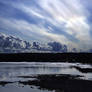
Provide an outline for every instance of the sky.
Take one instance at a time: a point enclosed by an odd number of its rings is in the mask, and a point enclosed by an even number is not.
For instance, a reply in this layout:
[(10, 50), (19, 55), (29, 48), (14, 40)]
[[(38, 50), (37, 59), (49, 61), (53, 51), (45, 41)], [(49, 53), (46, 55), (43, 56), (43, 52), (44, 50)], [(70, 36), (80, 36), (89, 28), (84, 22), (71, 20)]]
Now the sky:
[(17, 37), (19, 37), (25, 40), (32, 41), (36, 41), (46, 43), (52, 41), (56, 41), (61, 43), (62, 44), (66, 44), (71, 50), (71, 48), (75, 48), (85, 50), (92, 49), (92, 27), (91, 29), (92, 21), (92, 0), (0, 0), (0, 32), (7, 34), (13, 35)]

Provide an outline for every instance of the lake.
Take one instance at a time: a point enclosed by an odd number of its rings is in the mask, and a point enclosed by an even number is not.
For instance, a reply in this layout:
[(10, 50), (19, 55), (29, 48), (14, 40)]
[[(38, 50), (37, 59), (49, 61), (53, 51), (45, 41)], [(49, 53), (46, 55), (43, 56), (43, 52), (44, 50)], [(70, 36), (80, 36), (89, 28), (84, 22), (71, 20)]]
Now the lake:
[(39, 84), (38, 86), (31, 84), (33, 85), (25, 85), (22, 83), (20, 82), (33, 81), (31, 80), (36, 80), (36, 77), (33, 76), (42, 75), (55, 75), (76, 76), (75, 78), (74, 76), (75, 79), (82, 80), (90, 81), (91, 83), (92, 79), (92, 65), (88, 64), (74, 63), (50, 63), (34, 62), (1, 62), (0, 65), (0, 92), (67, 92), (63, 90), (62, 91), (58, 89), (54, 89), (54, 88), (50, 90), (51, 89), (39, 87)]

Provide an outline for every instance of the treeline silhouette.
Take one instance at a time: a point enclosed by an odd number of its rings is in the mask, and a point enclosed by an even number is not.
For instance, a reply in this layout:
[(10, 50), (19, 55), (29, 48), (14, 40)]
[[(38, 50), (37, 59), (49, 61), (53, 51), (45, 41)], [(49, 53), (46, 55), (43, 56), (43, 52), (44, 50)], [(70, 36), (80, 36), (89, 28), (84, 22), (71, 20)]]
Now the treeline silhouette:
[(31, 62), (73, 62), (88, 63), (92, 63), (92, 53), (11, 53), (9, 54), (4, 53), (0, 54), (0, 62), (26, 62), (24, 61)]

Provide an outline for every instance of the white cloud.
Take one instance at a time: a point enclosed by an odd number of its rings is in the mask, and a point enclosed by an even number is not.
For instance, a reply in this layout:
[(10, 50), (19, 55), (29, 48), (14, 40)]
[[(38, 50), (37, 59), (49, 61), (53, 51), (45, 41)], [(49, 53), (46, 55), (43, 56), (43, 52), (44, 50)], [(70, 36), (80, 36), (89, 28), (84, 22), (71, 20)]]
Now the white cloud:
[(18, 7), (16, 7), (20, 9), (29, 15), (32, 15), (33, 13), (33, 15), (38, 17), (44, 19), (44, 16), (40, 14), (37, 10), (38, 9), (32, 9), (32, 7), (28, 7), (22, 4)]
[(89, 13), (86, 9), (84, 5), (81, 5), (83, 4), (79, 1), (81, 0), (53, 0), (53, 3), (52, 0), (39, 0), (39, 2), (40, 6), (46, 10), (52, 17), (52, 21), (53, 20), (57, 23), (56, 26), (58, 26), (58, 25), (62, 27), (62, 24), (65, 23), (65, 25), (63, 27), (67, 33), (73, 36), (75, 36), (75, 38), (77, 38), (80, 42), (81, 43), (76, 43), (76, 46), (77, 44), (80, 48), (82, 44), (83, 48), (84, 46), (87, 47), (90, 43), (92, 40), (90, 36), (90, 28), (91, 28), (89, 24), (87, 23), (87, 19), (90, 14)]
[[(80, 3), (80, 0), (52, 0), (54, 1), (50, 0), (38, 0), (40, 7), (42, 7), (48, 14), (52, 16), (53, 17), (50, 17), (46, 15), (41, 15), (43, 14), (41, 10), (36, 8), (27, 6), (22, 4), (17, 7), (18, 8), (25, 12), (29, 15), (30, 15), (34, 14), (33, 15), (43, 19), (47, 19), (45, 20), (49, 21), (49, 23), (53, 24), (58, 27), (60, 27), (66, 29), (66, 32), (71, 35), (75, 35), (76, 38), (80, 40), (83, 40), (84, 42), (84, 39), (81, 38), (84, 38), (86, 35), (85, 41), (86, 39), (86, 41), (90, 40), (90, 33), (89, 35), (90, 28), (89, 24), (87, 22), (87, 18), (89, 14), (88, 13), (84, 6)], [(64, 23), (65, 25), (65, 26), (63, 25)]]
[[(45, 41), (43, 40), (48, 40), (48, 42), (51, 40), (60, 42), (61, 43), (65, 44), (69, 42), (69, 41), (66, 37), (62, 35), (58, 35), (50, 32), (48, 28), (44, 28), (41, 24), (40, 26), (35, 24), (31, 24), (26, 21), (22, 20), (10, 19), (1, 18), (0, 16), (0, 21), (3, 23), (1, 24), (5, 26), (2, 26), (8, 29), (8, 30), (13, 29), (17, 31), (19, 31), (25, 35), (30, 36), (30, 40), (32, 36), (33, 37), (37, 39), (41, 40)], [(41, 38), (42, 37), (44, 38)]]
[[(90, 43), (92, 40), (90, 36), (90, 30), (91, 28), (87, 21), (87, 19), (90, 14), (86, 9), (84, 5), (82, 4), (82, 0), (39, 0), (37, 1), (38, 5), (44, 10), (40, 10), (39, 8), (27, 5), (25, 3), (13, 4), (12, 3), (13, 7), (17, 8), (21, 10), (27, 14), (31, 17), (33, 15), (44, 20), (48, 21), (48, 23), (54, 25), (55, 27), (59, 27), (59, 29), (61, 29), (68, 34), (74, 36), (77, 40), (78, 38), (79, 42), (73, 42), (68, 40), (68, 36), (67, 39), (64, 35), (66, 34), (57, 34), (53, 33), (53, 30), (56, 31), (61, 31), (59, 30), (54, 30), (55, 29), (49, 26), (46, 29), (41, 21), (39, 21), (39, 25), (33, 24), (28, 23), (27, 21), (21, 20), (20, 21), (12, 19), (11, 21), (7, 20), (7, 22), (5, 19), (5, 23), (8, 25), (9, 24), (13, 26), (11, 27), (18, 29), (16, 30), (20, 30), (23, 33), (27, 35), (34, 35), (32, 36), (38, 35), (40, 39), (40, 36), (46, 37), (49, 41), (50, 39), (54, 40), (59, 41), (59, 42), (67, 44), (72, 47), (83, 48), (87, 48), (91, 47), (91, 43)], [(47, 14), (43, 13), (46, 12)], [(51, 16), (48, 16), (49, 15)]]

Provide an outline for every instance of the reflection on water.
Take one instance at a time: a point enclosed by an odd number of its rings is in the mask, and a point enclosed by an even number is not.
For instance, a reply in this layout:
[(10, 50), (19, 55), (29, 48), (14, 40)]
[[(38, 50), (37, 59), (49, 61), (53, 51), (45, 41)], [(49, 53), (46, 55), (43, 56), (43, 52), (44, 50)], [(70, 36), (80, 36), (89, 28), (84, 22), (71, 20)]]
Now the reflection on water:
[[(13, 63), (9, 62), (8, 63), (6, 62), (2, 62), (4, 63), (0, 63), (0, 81), (16, 82), (17, 83), (18, 81), (22, 81), (31, 80), (34, 78), (22, 78), (17, 76), (28, 76), (40, 74), (65, 74), (76, 75), (80, 75), (84, 77), (79, 77), (86, 80), (92, 80), (92, 71), (91, 73), (92, 66), (90, 65), (86, 65), (85, 63), (85, 65), (78, 63), (43, 63), (39, 62), (39, 63), (34, 62), (30, 63), (26, 62), (16, 63), (18, 62)], [(22, 91), (23, 92), (24, 92), (24, 89), (27, 90), (25, 89), (29, 90), (25, 92), (29, 92), (31, 89), (31, 91), (32, 92), (42, 92), (39, 90), (36, 89), (38, 88), (34, 88), (34, 89), (36, 91), (32, 91), (33, 90), (33, 88), (27, 87), (21, 88), (15, 85), (15, 84), (13, 85), (14, 84), (10, 84), (4, 87), (4, 88), (0, 86), (0, 92), (2, 88), (2, 92), (7, 92), (4, 90), (8, 89), (9, 91), (9, 87), (14, 86), (11, 88), (10, 89), (12, 90), (13, 87), (16, 88), (16, 87)], [(58, 90), (56, 90), (52, 92), (63, 92), (63, 89), (62, 91)], [(84, 70), (87, 69), (88, 71), (88, 68), (90, 72), (86, 72)], [(15, 90), (11, 91), (12, 92), (19, 92), (16, 90), (17, 91), (13, 91)], [(44, 92), (49, 92), (46, 90), (44, 90)], [(84, 72), (82, 72), (83, 70)]]

